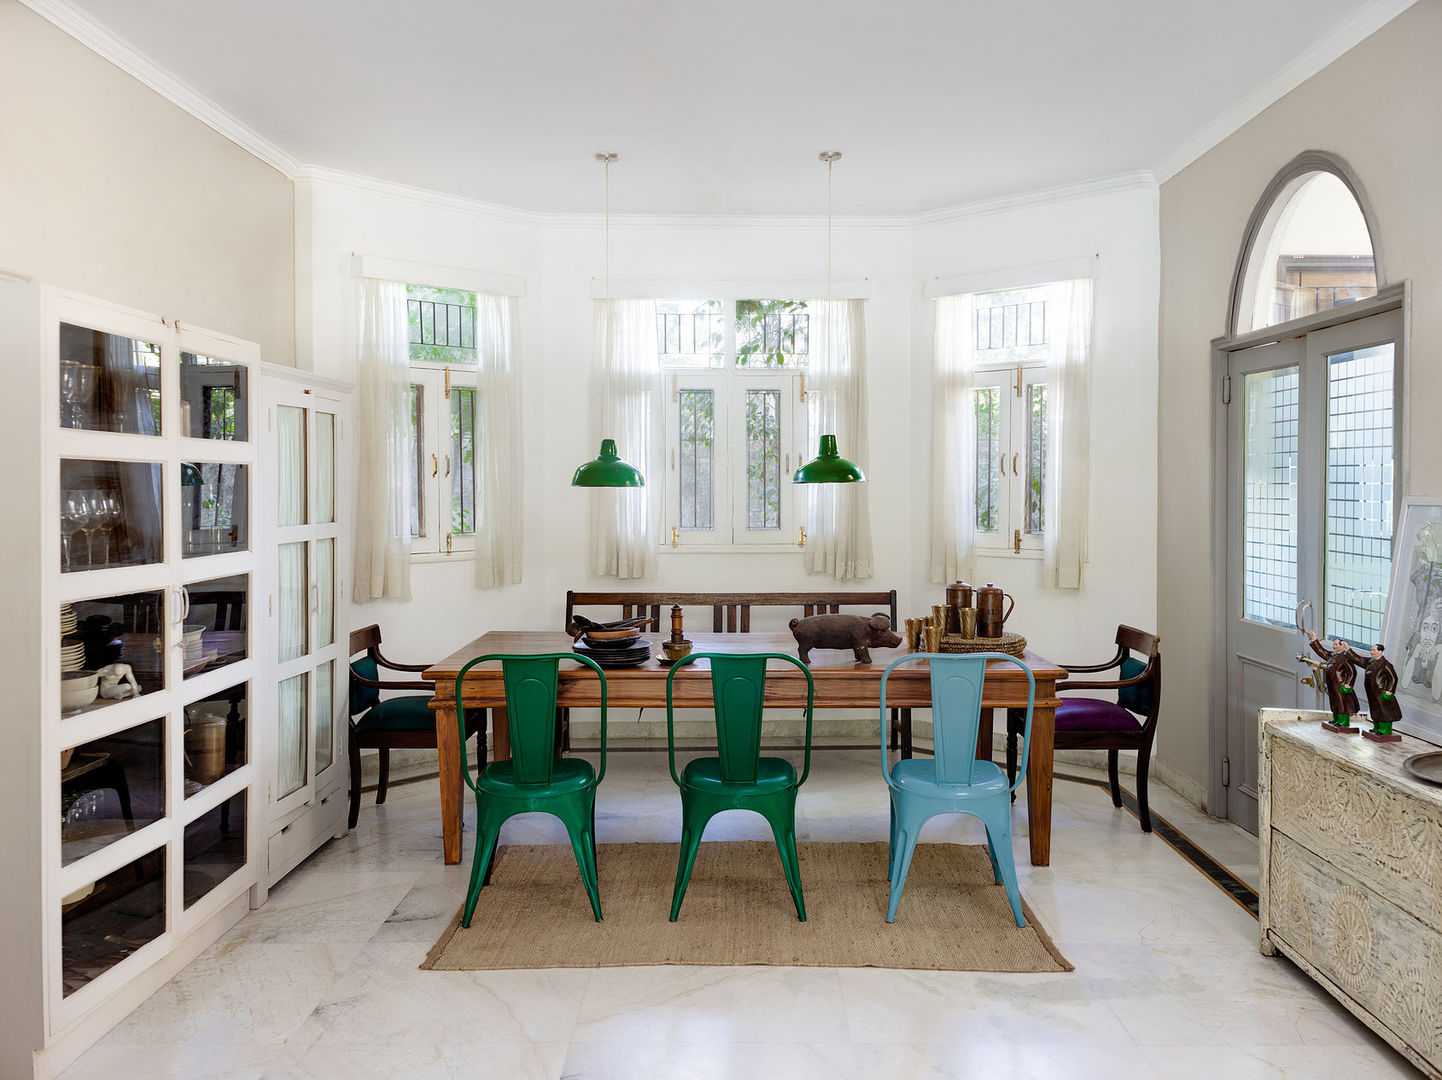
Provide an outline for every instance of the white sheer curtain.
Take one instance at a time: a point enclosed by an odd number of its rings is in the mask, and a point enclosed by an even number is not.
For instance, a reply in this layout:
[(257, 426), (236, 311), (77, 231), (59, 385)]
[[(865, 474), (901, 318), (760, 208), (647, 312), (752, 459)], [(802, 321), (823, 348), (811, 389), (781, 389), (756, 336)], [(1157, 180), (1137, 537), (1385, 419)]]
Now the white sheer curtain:
[(523, 462), (518, 299), (512, 297), (477, 294), (478, 410), (477, 482), (479, 509), (475, 539), (475, 584), (481, 588), (515, 584), (522, 580), (523, 544)]
[(973, 295), (941, 297), (935, 301), (934, 365), (933, 377), (932, 532), (929, 580), (937, 584), (975, 577), (975, 522), (976, 418), (973, 390), (974, 355), (972, 347)]
[[(809, 433), (806, 458), (815, 454), (821, 434), (835, 434), (840, 454), (866, 471), (869, 461), (864, 300), (855, 299), (842, 301), (808, 301), (807, 308), (811, 315), (811, 336), (807, 378)], [(865, 483), (807, 485), (807, 537), (803, 561), (808, 574), (830, 574), (837, 581), (871, 578), (873, 567), (868, 487)]]
[(597, 300), (594, 321), (595, 358), (592, 383), (592, 422), (588, 453), (595, 455), (603, 438), (614, 438), (621, 458), (640, 469), (646, 482), (643, 488), (592, 488), (590, 554), (594, 573), (624, 579), (646, 577), (656, 566), (664, 485), (662, 471), (664, 431), (663, 390), (657, 348), (655, 303), (649, 300)]
[(1090, 366), (1093, 284), (1090, 278), (1059, 282), (1055, 287), (1056, 306), (1064, 333), (1052, 337), (1047, 364), (1047, 452), (1043, 539), (1043, 588), (1080, 589), (1082, 566), (1087, 557), (1090, 425)]
[(358, 421), (354, 599), (361, 603), (382, 598), (411, 599), (409, 507), (414, 493), (414, 437), (410, 422), (410, 384), (406, 292), (402, 283), (366, 278), (360, 280), (360, 327), (356, 387)]

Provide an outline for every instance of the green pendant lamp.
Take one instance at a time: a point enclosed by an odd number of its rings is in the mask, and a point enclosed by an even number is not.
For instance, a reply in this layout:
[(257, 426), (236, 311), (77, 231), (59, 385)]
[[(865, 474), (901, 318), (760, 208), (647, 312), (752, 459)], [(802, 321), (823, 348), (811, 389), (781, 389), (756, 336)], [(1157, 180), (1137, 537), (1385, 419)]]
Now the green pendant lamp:
[[(866, 478), (862, 468), (839, 455), (835, 434), (823, 434), (820, 439), (820, 448), (817, 457), (799, 467), (793, 474), (793, 483), (803, 484), (842, 483), (866, 482)], [(832, 258), (831, 227), (832, 210), (831, 199), (831, 167), (841, 156), (841, 152), (829, 151), (820, 154), (819, 159), (827, 164), (828, 170), (828, 241), (827, 292), (828, 308), (831, 298)]]
[(841, 483), (866, 482), (865, 473), (855, 464), (839, 455), (835, 435), (821, 435), (819, 452), (817, 457), (799, 467), (793, 474), (793, 483)]
[(646, 483), (639, 469), (620, 459), (614, 439), (603, 439), (598, 457), (581, 465), (574, 473), (571, 484), (578, 487), (641, 487)]
[[(635, 467), (621, 459), (614, 439), (603, 438), (599, 455), (576, 469), (571, 482), (574, 487), (609, 487), (613, 488), (642, 487), (645, 483), (642, 473)], [(594, 157), (605, 166), (605, 299), (609, 300), (609, 166), (619, 158), (615, 153), (598, 152)]]

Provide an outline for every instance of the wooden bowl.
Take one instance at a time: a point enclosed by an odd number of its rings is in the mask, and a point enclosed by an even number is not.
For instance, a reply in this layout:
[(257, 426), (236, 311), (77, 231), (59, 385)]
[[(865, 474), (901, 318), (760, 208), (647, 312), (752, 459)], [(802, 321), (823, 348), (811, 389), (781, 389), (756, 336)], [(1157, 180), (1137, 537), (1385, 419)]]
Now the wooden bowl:
[(584, 641), (589, 647), (599, 649), (609, 649), (626, 648), (636, 643), (640, 637), (640, 628), (626, 628), (616, 630), (588, 631), (584, 636)]

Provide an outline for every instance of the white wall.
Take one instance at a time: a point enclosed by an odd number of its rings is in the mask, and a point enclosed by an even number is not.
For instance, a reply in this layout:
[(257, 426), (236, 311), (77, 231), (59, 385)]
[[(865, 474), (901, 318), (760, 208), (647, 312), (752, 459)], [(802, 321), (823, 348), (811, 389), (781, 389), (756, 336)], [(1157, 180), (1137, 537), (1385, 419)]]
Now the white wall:
[(1414, 5), (1161, 186), (1161, 516), (1160, 557), (1161, 632), (1170, 656), (1195, 658), (1168, 666), (1164, 747), (1171, 762), (1202, 786), (1216, 765), (1208, 751), (1214, 594), (1224, 585), (1213, 570), (1211, 507), (1211, 339), (1224, 333), (1229, 288), (1244, 229), (1255, 204), (1275, 173), (1302, 150), (1329, 150), (1348, 162), (1369, 198), (1379, 224), (1379, 285), (1413, 278), (1411, 357), (1407, 397), (1412, 421), (1405, 444), (1409, 464), (1402, 484), (1408, 494), (1442, 494), (1442, 456), (1437, 453), (1436, 429), (1425, 420), (1442, 406), (1442, 292), (1438, 288), (1442, 222), (1436, 198), (1442, 154), (1433, 119), (1442, 112), (1442, 71), (1435, 61), (1442, 47), (1442, 3)]
[(0, 266), (48, 283), (258, 342), (267, 362), (292, 364), (294, 291), (292, 186), (288, 179), (13, 0), (0, 2)]
[[(1155, 626), (1157, 252), (1155, 190), (1136, 187), (916, 229), (904, 220), (835, 223), (833, 278), (866, 281), (871, 459), (868, 463), (876, 576), (851, 588), (897, 589), (902, 612), (919, 613), (941, 599), (941, 587), (928, 582), (931, 304), (921, 297), (924, 278), (1100, 253), (1097, 293), (1092, 557), (1081, 592), (1041, 591), (1039, 560), (987, 559), (983, 574), (1017, 594), (1019, 627), (1041, 649), (1065, 656), (1104, 659), (1117, 622)], [(596, 453), (589, 420), (593, 280), (603, 272), (603, 234), (599, 218), (532, 218), (322, 177), (298, 184), (298, 266), (311, 267), (312, 295), (301, 300), (300, 363), (349, 379), (355, 354), (353, 253), (521, 275), (528, 282), (522, 308), (525, 384), (526, 563), (523, 584), (499, 590), (475, 591), (468, 560), (414, 565), (412, 603), (379, 602), (355, 608), (353, 623), (378, 621), (398, 652), (425, 658), (444, 655), (492, 627), (554, 628), (561, 624), (566, 589), (619, 587), (586, 571), (587, 495), (568, 486), (573, 468)], [(628, 281), (824, 281), (825, 220), (705, 221), (629, 217), (611, 222), (611, 275), (619, 293)], [(635, 587), (684, 591), (830, 589), (830, 578), (805, 575), (800, 553), (722, 554), (666, 551), (655, 577)]]
[[(1092, 474), (1089, 511), (1089, 557), (1080, 590), (1042, 590), (1040, 557), (1003, 555), (978, 559), (977, 581), (998, 583), (1016, 598), (1016, 610), (1007, 627), (1025, 635), (1036, 651), (1064, 662), (1099, 663), (1111, 657), (1116, 626), (1123, 622), (1148, 630), (1156, 629), (1157, 419), (1156, 299), (1158, 294), (1157, 201), (1155, 188), (1144, 185), (920, 228), (916, 232), (912, 295), (914, 392), (911, 402), (910, 455), (919, 465), (910, 478), (912, 504), (918, 509), (909, 537), (912, 593), (940, 599), (941, 586), (929, 585), (928, 517), (931, 432), (932, 302), (921, 298), (923, 282), (1096, 255), (1091, 442)], [(1164, 753), (1167, 739), (1163, 725), (1157, 740)]]

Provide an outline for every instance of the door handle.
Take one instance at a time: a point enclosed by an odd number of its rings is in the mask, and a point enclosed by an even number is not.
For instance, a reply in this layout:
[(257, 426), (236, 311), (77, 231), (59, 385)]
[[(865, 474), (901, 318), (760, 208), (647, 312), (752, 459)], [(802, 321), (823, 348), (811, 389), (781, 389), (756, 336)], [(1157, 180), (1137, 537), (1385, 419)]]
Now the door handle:
[(438, 458), (437, 454), (433, 452), (432, 454), (433, 464), (432, 478), (438, 477)]
[(445, 454), (445, 477), (449, 477), (451, 473), (451, 458), (449, 454)]

